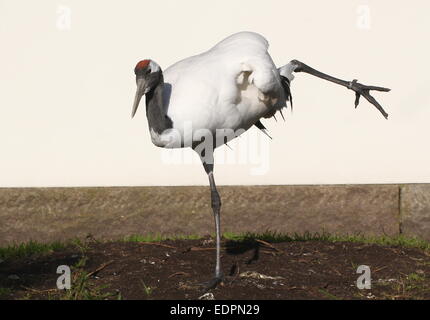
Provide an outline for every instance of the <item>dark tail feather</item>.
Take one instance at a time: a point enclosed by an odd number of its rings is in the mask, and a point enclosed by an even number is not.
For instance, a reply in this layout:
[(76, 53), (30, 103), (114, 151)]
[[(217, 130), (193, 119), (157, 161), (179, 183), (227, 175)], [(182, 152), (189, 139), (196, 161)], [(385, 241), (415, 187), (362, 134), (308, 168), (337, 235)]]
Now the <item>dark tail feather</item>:
[[(289, 100), (291, 107), (292, 111), (293, 109), (293, 105), (292, 96), (290, 88), (290, 82), (288, 78), (283, 76), (281, 76), (281, 83), (285, 93), (288, 102)], [(271, 139), (273, 138), (267, 133), (267, 131), (266, 127), (262, 124), (260, 120), (253, 124), (259, 129)], [(284, 118), (282, 114), (282, 112), (281, 111), (281, 116)]]
[(290, 103), (291, 107), (291, 110), (293, 110), (293, 101), (291, 92), (290, 87), (290, 83), (289, 79), (283, 76), (281, 76), (281, 83), (286, 95), (287, 99)]
[(259, 129), (266, 135), (271, 139), (273, 138), (267, 133), (267, 131), (266, 127), (262, 124), (260, 120), (258, 121), (254, 124), (258, 129)]

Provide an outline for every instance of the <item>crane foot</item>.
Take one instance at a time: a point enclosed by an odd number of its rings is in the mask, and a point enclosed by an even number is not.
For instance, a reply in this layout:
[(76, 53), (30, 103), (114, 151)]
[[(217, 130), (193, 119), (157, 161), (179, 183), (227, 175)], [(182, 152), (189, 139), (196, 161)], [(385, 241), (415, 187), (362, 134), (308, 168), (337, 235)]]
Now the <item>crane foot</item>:
[(202, 294), (206, 293), (210, 290), (215, 289), (218, 285), (224, 281), (224, 276), (222, 275), (218, 276), (217, 276), (208, 281), (201, 284), (202, 289), (203, 287)]

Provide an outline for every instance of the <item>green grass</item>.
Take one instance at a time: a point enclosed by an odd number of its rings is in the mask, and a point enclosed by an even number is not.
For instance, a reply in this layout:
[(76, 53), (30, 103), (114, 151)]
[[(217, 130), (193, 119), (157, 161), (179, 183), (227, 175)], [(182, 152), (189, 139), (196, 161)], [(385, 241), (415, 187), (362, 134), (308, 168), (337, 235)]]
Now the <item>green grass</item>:
[(323, 295), (330, 300), (342, 300), (342, 299), (330, 293), (326, 290), (322, 289), (319, 289), (319, 292)]
[(413, 282), (420, 282), (425, 280), (425, 276), (423, 275), (421, 275), (416, 273), (412, 273), (407, 276), (407, 279)]
[[(282, 242), (318, 241), (333, 242), (347, 242), (362, 243), (419, 248), (430, 252), (430, 242), (414, 238), (410, 238), (402, 236), (391, 237), (385, 236), (373, 237), (369, 237), (362, 235), (349, 235), (341, 236), (324, 233), (282, 234), (275, 232), (268, 231), (263, 233), (247, 233), (243, 234), (227, 233), (223, 234), (224, 239), (236, 241), (252, 241), (256, 239), (262, 240), (274, 243)], [(66, 242), (40, 243), (33, 241), (9, 246), (4, 248), (0, 248), (0, 259), (5, 260), (15, 258), (27, 257), (36, 254), (43, 254), (61, 250), (69, 246), (78, 247), (83, 254), (87, 250), (89, 244), (77, 239)], [(166, 240), (192, 240), (201, 239), (202, 237), (197, 235), (177, 236), (165, 236), (157, 234), (151, 234), (147, 235), (133, 235), (125, 237), (120, 241), (129, 242), (158, 242)]]
[[(315, 241), (338, 242), (345, 242), (364, 243), (394, 246), (412, 247), (426, 250), (430, 250), (430, 242), (415, 238), (410, 238), (402, 236), (388, 237), (390, 236), (376, 236), (372, 237), (361, 235), (344, 235), (342, 236), (325, 233), (282, 234), (275, 232), (267, 231), (263, 233), (248, 233), (240, 234), (227, 232), (222, 234), (224, 239), (236, 241), (249, 241), (257, 239), (274, 243), (285, 242)], [(152, 234), (148, 235), (134, 235), (123, 238), (123, 241), (128, 242), (157, 242), (167, 240), (192, 240), (201, 239), (202, 237), (197, 235), (179, 236), (164, 236), (156, 234)]]
[(406, 283), (403, 287), (405, 291), (416, 291), (424, 293), (429, 291), (430, 290), (429, 286), (425, 284), (426, 277), (423, 275), (415, 273), (410, 273), (406, 278), (404, 282)]
[(145, 293), (148, 297), (152, 294), (153, 290), (153, 288), (150, 288), (152, 287), (146, 285), (143, 281), (142, 279), (141, 282), (142, 288)]
[(275, 232), (267, 231), (268, 232), (258, 234), (254, 233), (248, 233), (240, 235), (229, 233), (223, 234), (224, 238), (237, 241), (247, 241), (257, 239), (274, 243), (281, 242), (321, 241), (330, 242), (344, 242), (363, 243), (384, 245), (389, 246), (397, 246), (419, 248), (425, 250), (430, 250), (430, 242), (421, 239), (404, 237), (403, 235), (393, 237), (385, 236), (375, 236), (371, 237), (362, 235), (334, 235), (327, 233), (314, 233), (292, 234), (293, 235), (285, 234), (280, 234)]
[(64, 249), (66, 245), (63, 243), (59, 242), (47, 243), (49, 244), (39, 243), (34, 241), (30, 241), (30, 242), (19, 244), (12, 245), (4, 248), (0, 248), (0, 259), (5, 260), (13, 258), (27, 257), (34, 254), (38, 254), (56, 251), (59, 250)]
[(83, 253), (89, 248), (89, 244), (79, 239), (73, 239), (66, 242), (57, 241), (49, 243), (41, 243), (34, 241), (25, 242), (25, 243), (11, 245), (6, 247), (0, 248), (0, 260), (5, 260), (26, 257), (39, 254), (47, 254), (65, 249), (67, 247), (72, 247), (77, 248)]
[(189, 235), (169, 236), (165, 236), (157, 234), (150, 234), (148, 235), (133, 235), (125, 237), (122, 241), (127, 242), (158, 242), (168, 240), (196, 240), (202, 238), (201, 236), (195, 235)]
[(13, 292), (12, 291), (10, 288), (6, 288), (0, 287), (0, 300), (3, 297), (5, 297)]

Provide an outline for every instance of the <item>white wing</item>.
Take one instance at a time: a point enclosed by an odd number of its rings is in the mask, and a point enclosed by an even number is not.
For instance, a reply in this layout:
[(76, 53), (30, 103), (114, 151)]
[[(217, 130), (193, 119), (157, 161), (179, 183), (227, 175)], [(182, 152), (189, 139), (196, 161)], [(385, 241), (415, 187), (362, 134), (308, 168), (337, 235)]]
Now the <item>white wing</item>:
[(231, 129), (236, 130), (240, 128), (247, 130), (260, 118), (272, 110), (282, 92), (279, 73), (267, 51), (268, 43), (266, 39), (258, 34), (250, 32), (241, 32), (228, 37), (206, 52), (180, 61), (165, 70), (164, 75), (167, 90), (165, 98), (167, 113), (172, 120), (175, 129), (183, 130), (186, 123), (191, 124), (193, 129), (209, 129), (212, 133), (217, 129)]

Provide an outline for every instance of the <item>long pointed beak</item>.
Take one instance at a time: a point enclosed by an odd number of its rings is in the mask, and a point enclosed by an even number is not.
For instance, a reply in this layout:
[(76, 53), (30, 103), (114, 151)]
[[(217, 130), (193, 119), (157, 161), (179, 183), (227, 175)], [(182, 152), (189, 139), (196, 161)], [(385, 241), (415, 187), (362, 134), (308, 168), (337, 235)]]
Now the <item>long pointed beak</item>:
[(137, 78), (136, 80), (137, 88), (131, 116), (133, 118), (138, 108), (140, 101), (142, 97), (145, 93), (146, 87), (146, 83), (144, 79), (142, 78)]

